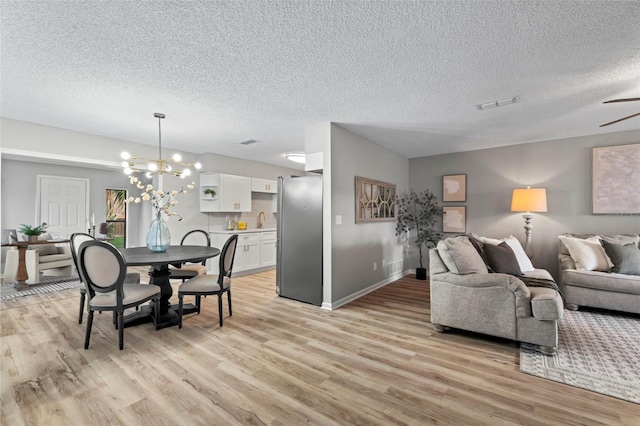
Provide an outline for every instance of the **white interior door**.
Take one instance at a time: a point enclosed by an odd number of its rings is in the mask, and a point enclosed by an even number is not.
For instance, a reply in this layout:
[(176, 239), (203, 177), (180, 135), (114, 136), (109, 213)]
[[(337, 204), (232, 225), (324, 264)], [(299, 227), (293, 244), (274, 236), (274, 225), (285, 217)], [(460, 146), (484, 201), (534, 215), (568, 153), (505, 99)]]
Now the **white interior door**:
[(87, 232), (86, 225), (89, 213), (89, 179), (38, 175), (38, 224), (46, 222), (48, 226), (47, 233), (64, 238), (68, 237), (75, 232)]

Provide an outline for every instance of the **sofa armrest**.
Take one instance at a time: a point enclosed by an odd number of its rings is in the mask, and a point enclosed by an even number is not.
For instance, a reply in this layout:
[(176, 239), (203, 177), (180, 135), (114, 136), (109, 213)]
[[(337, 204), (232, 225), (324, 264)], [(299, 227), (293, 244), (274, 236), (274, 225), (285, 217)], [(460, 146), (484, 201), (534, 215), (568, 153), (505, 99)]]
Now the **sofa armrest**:
[(455, 285), (463, 287), (481, 289), (485, 288), (498, 287), (503, 288), (513, 294), (515, 304), (516, 316), (519, 317), (531, 316), (530, 290), (523, 282), (516, 277), (507, 274), (497, 273), (475, 274), (459, 275), (448, 272), (447, 273), (437, 274), (430, 277), (432, 286), (436, 285), (440, 282), (450, 285)]
[(460, 275), (448, 272), (440, 274), (437, 274), (431, 277), (432, 280), (439, 281), (443, 281), (451, 284), (469, 287), (503, 287), (508, 289), (520, 297), (529, 297), (530, 293), (528, 287), (520, 280), (516, 277), (511, 275), (499, 273), (473, 274)]

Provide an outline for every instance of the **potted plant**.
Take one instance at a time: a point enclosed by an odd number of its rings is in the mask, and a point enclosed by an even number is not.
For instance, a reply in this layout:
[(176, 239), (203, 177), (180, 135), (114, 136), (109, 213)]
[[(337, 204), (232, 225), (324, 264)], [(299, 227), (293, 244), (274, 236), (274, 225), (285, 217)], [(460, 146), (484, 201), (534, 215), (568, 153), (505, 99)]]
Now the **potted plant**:
[(22, 224), (20, 230), (21, 233), (28, 236), (28, 242), (36, 242), (39, 236), (45, 232), (47, 228), (47, 224), (43, 222), (41, 225), (35, 227), (29, 226), (31, 225)]
[(404, 235), (405, 233), (408, 237), (410, 231), (415, 230), (415, 243), (419, 251), (419, 266), (416, 270), (416, 278), (422, 280), (426, 280), (426, 269), (423, 265), (423, 259), (422, 248), (425, 243), (428, 248), (435, 246), (442, 236), (442, 232), (437, 232), (435, 226), (441, 214), (441, 207), (438, 206), (437, 197), (428, 190), (417, 193), (411, 189), (408, 194), (402, 194), (397, 197), (397, 215), (396, 236)]
[(205, 195), (209, 195), (211, 198), (215, 197), (216, 193), (216, 191), (210, 188), (205, 188), (203, 191)]

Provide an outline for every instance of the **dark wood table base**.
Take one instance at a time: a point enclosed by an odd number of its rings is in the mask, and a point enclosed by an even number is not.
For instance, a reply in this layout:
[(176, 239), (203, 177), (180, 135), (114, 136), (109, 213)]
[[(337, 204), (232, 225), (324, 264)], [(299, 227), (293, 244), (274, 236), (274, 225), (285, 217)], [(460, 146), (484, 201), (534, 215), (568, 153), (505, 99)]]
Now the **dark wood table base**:
[[(170, 300), (173, 294), (173, 290), (169, 277), (169, 264), (180, 264), (184, 262), (194, 262), (219, 255), (220, 250), (214, 247), (198, 246), (170, 246), (166, 253), (152, 253), (145, 247), (121, 249), (128, 266), (136, 266), (151, 265), (149, 269), (149, 284), (158, 285), (161, 289), (159, 307), (153, 301), (139, 310), (125, 316), (124, 321), (125, 327), (153, 321), (156, 329), (161, 329), (179, 324), (178, 305), (171, 305)], [(189, 314), (195, 312), (197, 307), (193, 304), (185, 304), (183, 308), (183, 314)], [(154, 322), (155, 309), (158, 309), (158, 322)]]

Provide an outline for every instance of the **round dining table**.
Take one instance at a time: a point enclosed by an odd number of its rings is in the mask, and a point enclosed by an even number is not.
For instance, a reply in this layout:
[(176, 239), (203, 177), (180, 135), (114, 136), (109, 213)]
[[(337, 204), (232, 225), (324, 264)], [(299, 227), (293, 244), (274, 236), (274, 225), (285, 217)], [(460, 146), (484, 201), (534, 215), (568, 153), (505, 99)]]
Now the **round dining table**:
[[(125, 326), (133, 325), (154, 320), (154, 310), (159, 309), (159, 320), (154, 326), (159, 329), (179, 324), (179, 320), (177, 312), (177, 304), (174, 308), (170, 302), (173, 292), (169, 277), (169, 264), (179, 268), (184, 262), (198, 263), (205, 259), (211, 258), (220, 255), (220, 250), (214, 247), (187, 245), (172, 245), (164, 252), (152, 252), (146, 247), (124, 248), (119, 249), (125, 260), (127, 266), (150, 266), (149, 273), (150, 278), (149, 284), (158, 285), (161, 289), (161, 295), (158, 307), (152, 302), (147, 306), (143, 306), (140, 310), (125, 316)], [(185, 314), (195, 310), (195, 306), (185, 305)]]

